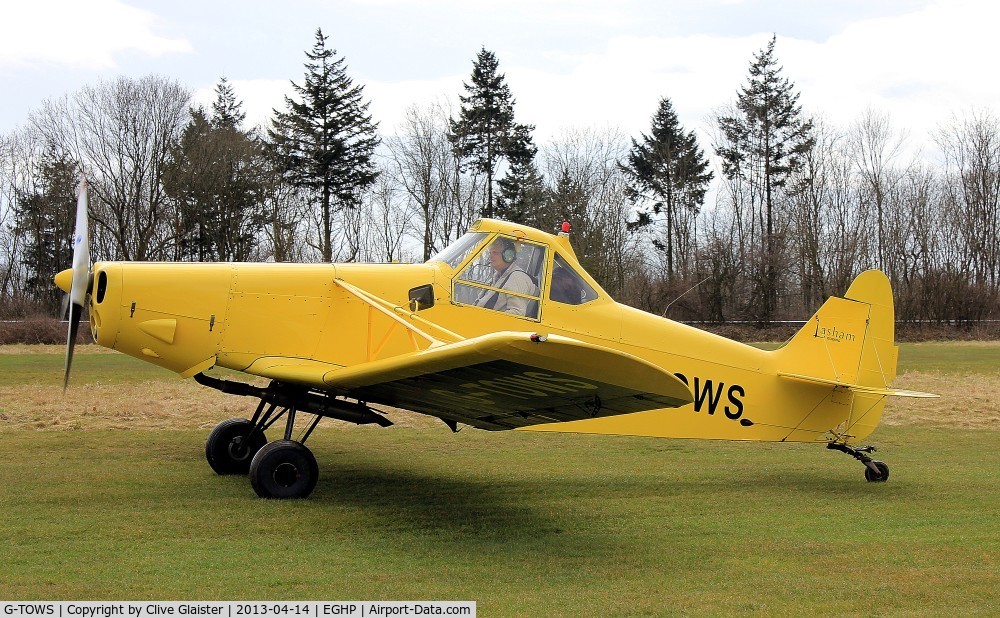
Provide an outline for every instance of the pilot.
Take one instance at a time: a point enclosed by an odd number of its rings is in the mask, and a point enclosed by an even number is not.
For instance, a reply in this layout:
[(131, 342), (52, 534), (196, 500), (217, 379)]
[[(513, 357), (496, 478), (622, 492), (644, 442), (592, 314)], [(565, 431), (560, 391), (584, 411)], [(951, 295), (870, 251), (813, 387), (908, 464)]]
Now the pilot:
[[(512, 239), (505, 237), (498, 237), (491, 245), (488, 251), (488, 259), (494, 273), (490, 286), (507, 290), (520, 294), (535, 295), (537, 288), (529, 275), (515, 263), (517, 256), (516, 246)], [(491, 290), (487, 290), (477, 299), (476, 305), (512, 314), (525, 316), (531, 299), (501, 293)]]

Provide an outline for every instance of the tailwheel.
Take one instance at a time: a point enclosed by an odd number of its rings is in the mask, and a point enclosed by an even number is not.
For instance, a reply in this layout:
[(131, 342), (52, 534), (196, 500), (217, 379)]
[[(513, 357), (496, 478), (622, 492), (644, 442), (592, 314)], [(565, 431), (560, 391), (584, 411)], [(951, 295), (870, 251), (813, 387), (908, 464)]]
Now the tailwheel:
[(889, 467), (884, 462), (872, 459), (869, 455), (877, 450), (875, 446), (853, 447), (841, 442), (829, 442), (826, 448), (840, 451), (852, 456), (865, 465), (865, 477), (868, 482), (885, 482), (889, 476)]
[(205, 452), (208, 463), (217, 474), (223, 475), (248, 474), (253, 457), (268, 442), (262, 430), (255, 430), (255, 424), (249, 420), (238, 418), (224, 420), (212, 430), (206, 442)]
[(252, 487), (261, 498), (287, 499), (306, 498), (313, 490), (317, 482), (319, 473), (318, 465), (315, 458), (309, 449), (299, 442), (286, 439), (272, 442), (262, 447), (255, 455), (250, 465), (249, 474)]
[[(865, 477), (867, 482), (885, 482), (889, 476), (889, 467), (884, 462), (877, 460), (871, 460), (871, 463), (866, 463), (865, 470)], [(878, 470), (872, 470), (873, 465)]]

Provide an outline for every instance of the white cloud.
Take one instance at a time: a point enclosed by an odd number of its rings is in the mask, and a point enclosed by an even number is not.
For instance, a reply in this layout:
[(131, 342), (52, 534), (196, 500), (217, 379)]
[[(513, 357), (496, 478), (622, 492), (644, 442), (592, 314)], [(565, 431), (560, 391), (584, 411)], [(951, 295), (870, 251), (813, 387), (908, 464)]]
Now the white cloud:
[(454, 103), (457, 109), (459, 93), (464, 93), (462, 82), (468, 76), (446, 76), (435, 79), (414, 81), (389, 82), (367, 82), (361, 80), (365, 85), (364, 95), (366, 100), (371, 101), (370, 111), (375, 119), (380, 123), (379, 131), (384, 134), (391, 134), (403, 124), (406, 110), (413, 106), (426, 107), (437, 104), (444, 104), (450, 101)]
[[(784, 75), (796, 84), (806, 113), (822, 115), (843, 126), (854, 121), (868, 108), (890, 113), (895, 125), (922, 141), (954, 112), (973, 107), (990, 107), (1000, 100), (1000, 81), (992, 78), (995, 49), (991, 31), (1000, 16), (1000, 4), (969, 2), (939, 2), (909, 13), (857, 21), (821, 43), (778, 33), (776, 53)], [(621, 36), (610, 38), (600, 53), (560, 54), (559, 66), (570, 68), (558, 72), (543, 58), (509, 65), (501, 54), (501, 65), (517, 101), (518, 120), (537, 125), (536, 139), (541, 142), (568, 126), (616, 126), (633, 135), (646, 129), (660, 97), (670, 97), (683, 123), (690, 128), (707, 130), (712, 112), (732, 101), (745, 81), (753, 56), (769, 42), (770, 32), (737, 36), (700, 34), (679, 37)], [(417, 91), (423, 98), (428, 90), (454, 97), (459, 93), (460, 80), (449, 79), (391, 84), (377, 90), (382, 111), (411, 104)]]
[(802, 92), (801, 102), (812, 111), (822, 112), (841, 124), (852, 122), (868, 108), (891, 114), (893, 124), (922, 141), (936, 126), (947, 121), (951, 114), (972, 107), (995, 106), (1000, 99), (1000, 82), (993, 78), (996, 49), (993, 30), (1000, 14), (1000, 4), (952, 1), (935, 3), (921, 10), (902, 15), (865, 20), (851, 25), (823, 43), (779, 39), (779, 53), (787, 72)]
[(157, 18), (152, 13), (124, 5), (120, 0), (94, 0), (87, 2), (76, 0), (33, 0), (5, 3), (0, 29), (0, 68), (15, 69), (51, 66), (91, 69), (107, 69), (116, 67), (115, 55), (136, 52), (156, 57), (170, 53), (184, 53), (193, 51), (187, 40), (166, 38), (152, 32)]
[[(732, 38), (698, 35), (687, 37), (664, 38), (654, 37), (620, 37), (611, 39), (604, 54), (589, 54), (582, 57), (568, 75), (551, 75), (541, 71), (525, 71), (530, 86), (525, 92), (535, 94), (522, 97), (526, 112), (539, 114), (538, 124), (552, 122), (561, 127), (611, 123), (631, 133), (646, 129), (661, 97), (669, 97), (686, 125), (703, 123), (708, 112), (731, 98), (743, 77), (752, 52), (766, 39), (762, 36)], [(512, 82), (522, 75), (520, 71), (511, 69)]]
[[(599, 24), (627, 22), (627, 11), (618, 16), (616, 5), (596, 0), (537, 3), (515, 0), (512, 7), (520, 13), (503, 23), (493, 38), (483, 31), (484, 44), (496, 51), (517, 102), (517, 121), (536, 124), (536, 141), (541, 143), (569, 127), (618, 127), (631, 136), (646, 130), (660, 97), (670, 97), (685, 127), (708, 132), (711, 112), (732, 101), (745, 81), (753, 55), (768, 43), (771, 32), (729, 28), (740, 35), (723, 35), (715, 22), (699, 21), (687, 14), (688, 34), (632, 35), (630, 28), (601, 28)], [(1000, 100), (1000, 82), (991, 75), (995, 54), (991, 30), (1000, 16), (1000, 3), (942, 0), (905, 13), (854, 20), (823, 41), (805, 31), (778, 32), (777, 58), (801, 93), (804, 108), (842, 125), (854, 121), (869, 107), (891, 114), (894, 123), (922, 139), (938, 124), (971, 106), (988, 107)], [(23, 3), (7, 9), (0, 30), (0, 68), (27, 64), (106, 68), (127, 53), (153, 56), (192, 50), (187, 41), (157, 34), (173, 22), (160, 25), (154, 14), (122, 5), (123, 0), (107, 0), (53, 2)], [(452, 53), (450, 48), (427, 43), (423, 80), (393, 81), (400, 71), (384, 71), (384, 63), (397, 63), (400, 49), (415, 42), (398, 39), (398, 31), (393, 39), (378, 42), (367, 59), (367, 69), (381, 78), (348, 72), (364, 89), (382, 133), (390, 133), (402, 120), (407, 107), (457, 100), (472, 64), (441, 63), (442, 69), (435, 72), (435, 53)], [(264, 123), (290, 90), (288, 79), (234, 79), (231, 83), (245, 105), (249, 124)], [(459, 21), (479, 24), (478, 14), (490, 4), (482, 0), (419, 0), (429, 10), (428, 21), (451, 7), (469, 7)], [(550, 23), (554, 37), (525, 39), (511, 24), (530, 15), (538, 28)], [(214, 98), (213, 83), (198, 91), (195, 100), (208, 106)], [(258, 68), (236, 65), (236, 74), (247, 77), (262, 74)], [(358, 0), (360, 5), (392, 5), (403, 0)], [(726, 0), (714, 0), (711, 15), (725, 14)], [(301, 80), (301, 67), (293, 64), (291, 79)], [(658, 7), (649, 18), (672, 14)], [(267, 14), (267, 3), (252, 10)], [(220, 37), (233, 37), (235, 32), (219, 32)], [(55, 13), (62, 18), (47, 21)]]

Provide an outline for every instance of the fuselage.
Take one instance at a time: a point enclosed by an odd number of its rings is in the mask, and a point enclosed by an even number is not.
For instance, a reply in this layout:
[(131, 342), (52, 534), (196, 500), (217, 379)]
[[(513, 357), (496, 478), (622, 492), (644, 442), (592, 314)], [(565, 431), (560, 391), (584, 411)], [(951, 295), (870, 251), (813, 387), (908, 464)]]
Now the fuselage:
[[(461, 269), (439, 261), (417, 264), (154, 263), (108, 262), (95, 264), (90, 324), (97, 343), (189, 377), (214, 366), (256, 374), (279, 358), (337, 369), (414, 351), (414, 337), (336, 282), (343, 281), (400, 308), (407, 308), (411, 289), (432, 285), (434, 305), (416, 312), (419, 317), (465, 338), (503, 330), (556, 334), (627, 352), (678, 376), (692, 391), (694, 403), (680, 408), (540, 426), (535, 429), (675, 437), (809, 441), (819, 440), (846, 415), (844, 405), (812, 386), (778, 379), (780, 356), (614, 302), (583, 270), (565, 239), (529, 230), (552, 249), (540, 286), (537, 318), (513, 315), (454, 301), (455, 282)], [(558, 252), (598, 291), (597, 297), (583, 304), (565, 304), (549, 298), (552, 255)], [(804, 410), (798, 421), (789, 421), (789, 406)]]

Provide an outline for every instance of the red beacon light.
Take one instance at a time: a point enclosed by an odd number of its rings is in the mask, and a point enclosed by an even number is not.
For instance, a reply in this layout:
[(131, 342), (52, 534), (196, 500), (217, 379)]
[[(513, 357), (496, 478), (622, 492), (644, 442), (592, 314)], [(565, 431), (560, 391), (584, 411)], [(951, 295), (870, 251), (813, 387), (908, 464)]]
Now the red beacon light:
[(568, 236), (571, 230), (571, 226), (569, 221), (564, 221), (561, 225), (560, 230), (558, 236)]

